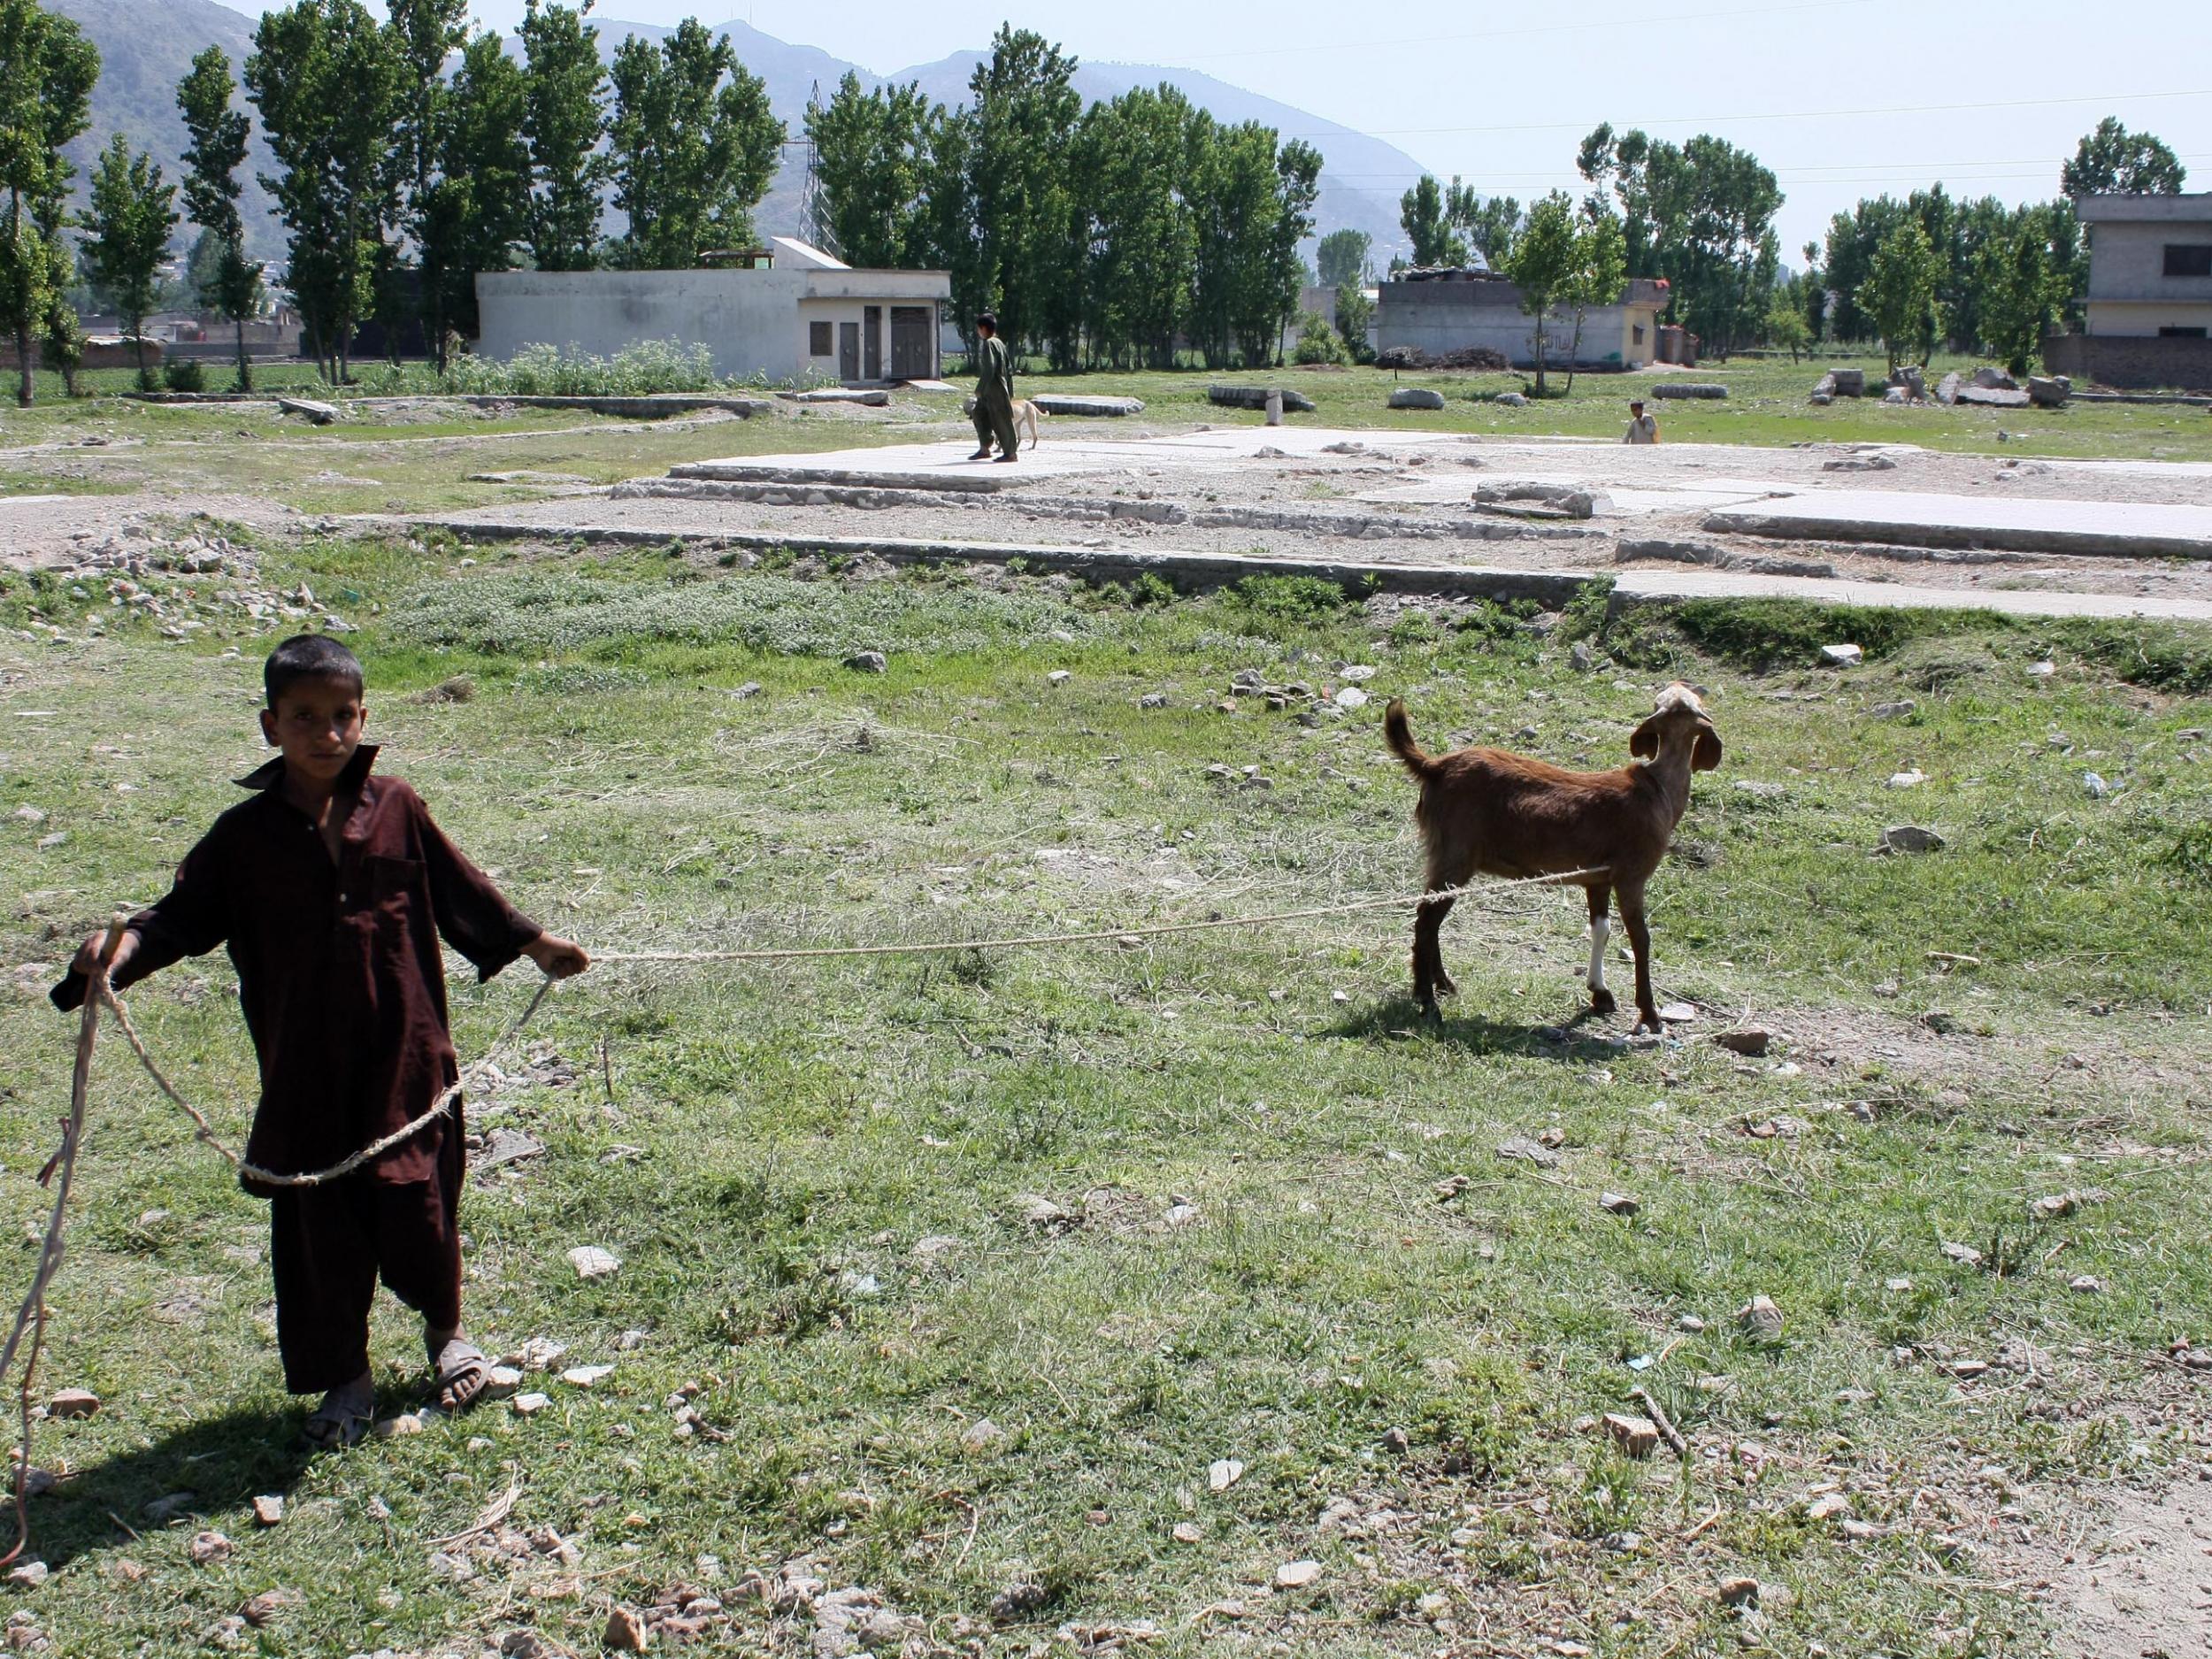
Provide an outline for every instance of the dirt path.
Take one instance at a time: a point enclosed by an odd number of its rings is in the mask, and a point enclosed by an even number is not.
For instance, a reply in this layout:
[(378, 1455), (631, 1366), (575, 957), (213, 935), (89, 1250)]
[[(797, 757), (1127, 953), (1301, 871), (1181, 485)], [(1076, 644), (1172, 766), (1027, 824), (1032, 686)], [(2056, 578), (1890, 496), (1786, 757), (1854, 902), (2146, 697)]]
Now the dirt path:
[(2212, 1477), (2177, 1484), (2162, 1497), (2131, 1492), (2081, 1523), (2081, 1536), (2055, 1553), (2040, 1599), (2062, 1638), (2064, 1659), (2199, 1659), (2212, 1652)]

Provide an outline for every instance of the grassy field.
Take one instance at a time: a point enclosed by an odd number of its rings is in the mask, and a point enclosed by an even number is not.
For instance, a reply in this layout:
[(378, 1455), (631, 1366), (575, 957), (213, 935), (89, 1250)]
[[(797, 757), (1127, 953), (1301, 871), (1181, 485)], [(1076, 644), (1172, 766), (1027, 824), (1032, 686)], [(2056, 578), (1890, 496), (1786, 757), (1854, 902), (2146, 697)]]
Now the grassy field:
[[(319, 512), (426, 511), (489, 506), (543, 493), (544, 485), (472, 482), (471, 474), (531, 469), (604, 484), (687, 461), (737, 454), (948, 439), (966, 434), (958, 394), (899, 394), (889, 412), (647, 427), (561, 411), (457, 411), (426, 403), (403, 413), (365, 403), (345, 422), (321, 429), (258, 409), (152, 406), (113, 396), (0, 411), (0, 493), (254, 492)], [(2078, 458), (2212, 459), (2212, 419), (2197, 407), (2076, 404), (2062, 411), (1886, 406), (1872, 399), (1812, 408), (1805, 394), (1828, 364), (1742, 360), (1695, 372), (1732, 389), (1728, 401), (1655, 403), (1667, 441), (1779, 445), (1820, 442), (1899, 442), (1952, 451)], [(1294, 423), (1394, 430), (1617, 438), (1625, 423), (1625, 399), (1649, 393), (1658, 376), (1580, 375), (1569, 396), (1513, 409), (1494, 403), (1496, 394), (1522, 387), (1524, 376), (1292, 369), (1265, 374), (1183, 373), (1024, 377), (1024, 392), (1125, 392), (1146, 399), (1148, 424), (1258, 424), (1261, 416), (1209, 404), (1205, 390), (1213, 381), (1284, 384), (1309, 393), (1319, 407)], [(1397, 384), (1434, 387), (1448, 399), (1441, 412), (1388, 411), (1387, 394)], [(1972, 364), (1937, 363), (1932, 374)], [(1125, 434), (1128, 421), (1100, 424)], [(1879, 358), (1863, 363), (1878, 380)]]
[[(718, 1600), (688, 1652), (839, 1652), (834, 1612), (777, 1592), (806, 1578), (881, 1598), (869, 1641), (909, 1651), (1203, 1653), (2024, 1655), (2046, 1653), (2028, 1548), (2103, 1480), (2158, 1481), (2205, 1453), (2202, 1382), (2164, 1357), (2212, 1302), (2204, 1048), (2212, 1019), (2212, 639), (2169, 630), (1705, 606), (1634, 625), (1348, 603), (1317, 584), (1267, 581), (1202, 599), (1079, 589), (1060, 579), (695, 565), (680, 557), (318, 542), (263, 549), (262, 586), (350, 594), (377, 735), (456, 836), (541, 919), (603, 949), (921, 941), (1277, 911), (1410, 887), (1409, 785), (1380, 749), (1380, 698), (1402, 694), (1431, 746), (1472, 735), (1608, 765), (1667, 676), (1704, 685), (1727, 744), (1653, 890), (1662, 993), (1701, 1011), (1663, 1046), (1627, 1045), (1627, 1019), (1580, 1019), (1580, 905), (1548, 893), (1462, 905), (1445, 937), (1463, 995), (1432, 1029), (1407, 1000), (1404, 916), (1389, 912), (1118, 947), (791, 965), (603, 968), (556, 995), (470, 1124), (528, 1134), (544, 1152), (479, 1173), (465, 1202), (472, 1327), (492, 1351), (559, 1344), (534, 1416), (502, 1404), (311, 1462), (274, 1367), (264, 1217), (113, 1043), (105, 1048), (42, 1387), (92, 1386), (99, 1414), (40, 1428), (33, 1551), (53, 1572), (10, 1607), (65, 1653), (479, 1653), (527, 1628), (555, 1651), (595, 1652), (611, 1609)], [(0, 918), (17, 995), (0, 1007), (0, 1220), (22, 1233), (65, 1094), (71, 1029), (39, 995), (72, 941), (115, 903), (147, 898), (250, 764), (261, 634), (220, 619), (188, 645), (123, 618), (86, 643), (101, 593), (9, 576), (0, 595)], [(155, 1048), (234, 1136), (250, 1109), (251, 1056), (219, 956), (176, 967), (131, 999)], [(1324, 688), (1346, 662), (1374, 664), (1376, 703), (1343, 716), (1224, 696), (1238, 669)], [(1632, 1460), (1595, 1424), (1645, 1388), (1691, 1446)], [(517, 977), (453, 989), (460, 1048), (476, 1054), (528, 994)], [(389, 1305), (378, 1325), (384, 1410), (422, 1402), (415, 1338)], [(1939, 853), (1870, 856), (1887, 824), (1940, 830)], [(1806, 666), (1819, 641), (1852, 634), (1870, 664), (1841, 677)], [(565, 1258), (579, 1244), (613, 1250), (619, 1271), (582, 1283)], [(1708, 1040), (1739, 1024), (1777, 1033), (1759, 1060)], [(1781, 1309), (1778, 1340), (1739, 1327), (1755, 1294)], [(233, 1548), (196, 1566), (188, 1540), (206, 1527)], [(286, 1494), (282, 1525), (256, 1529), (249, 1502)], [(887, 652), (881, 677), (839, 666), (856, 649)], [(1499, 1155), (1532, 1138), (1555, 1164)]]

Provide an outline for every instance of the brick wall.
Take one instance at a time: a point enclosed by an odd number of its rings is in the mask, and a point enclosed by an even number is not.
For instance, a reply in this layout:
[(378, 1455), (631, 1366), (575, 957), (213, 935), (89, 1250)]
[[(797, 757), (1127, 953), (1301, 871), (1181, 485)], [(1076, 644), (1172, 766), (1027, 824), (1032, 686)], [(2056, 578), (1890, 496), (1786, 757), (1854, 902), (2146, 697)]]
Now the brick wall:
[(2089, 384), (2121, 389), (2177, 389), (2198, 392), (2212, 391), (2212, 339), (2109, 336), (2071, 334), (2047, 336), (2042, 354), (2048, 371)]

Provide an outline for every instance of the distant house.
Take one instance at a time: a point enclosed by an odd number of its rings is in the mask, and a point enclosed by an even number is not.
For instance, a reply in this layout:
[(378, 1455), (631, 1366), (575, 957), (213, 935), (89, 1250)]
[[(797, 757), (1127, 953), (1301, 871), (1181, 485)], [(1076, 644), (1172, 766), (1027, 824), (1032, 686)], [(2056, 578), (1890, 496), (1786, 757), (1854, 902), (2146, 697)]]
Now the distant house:
[[(1533, 366), (1537, 320), (1523, 311), (1520, 289), (1503, 277), (1479, 268), (1409, 269), (1379, 288), (1378, 348), (1414, 347), (1434, 357), (1474, 347), (1488, 347), (1503, 354), (1515, 366)], [(1639, 369), (1658, 357), (1658, 319), (1670, 302), (1668, 283), (1659, 279), (1631, 279), (1616, 303), (1587, 311), (1583, 319), (1579, 350), (1574, 349), (1575, 324), (1571, 311), (1555, 310), (1543, 319), (1547, 362), (1563, 369), (1571, 354), (1586, 368)]]
[(672, 339), (709, 348), (717, 373), (735, 379), (760, 375), (773, 382), (811, 378), (856, 385), (937, 377), (940, 366), (940, 326), (951, 294), (946, 272), (857, 270), (795, 238), (775, 237), (767, 247), (718, 256), (695, 270), (486, 273), (476, 277), (480, 317), (479, 355), (504, 361), (533, 343), (574, 348), (604, 357), (645, 341)]
[(2212, 387), (2212, 193), (2185, 195), (2104, 196), (2081, 197), (2075, 205), (2090, 237), (2091, 267), (2083, 334), (2054, 336), (2045, 342), (2045, 360), (2054, 371), (2121, 387)]

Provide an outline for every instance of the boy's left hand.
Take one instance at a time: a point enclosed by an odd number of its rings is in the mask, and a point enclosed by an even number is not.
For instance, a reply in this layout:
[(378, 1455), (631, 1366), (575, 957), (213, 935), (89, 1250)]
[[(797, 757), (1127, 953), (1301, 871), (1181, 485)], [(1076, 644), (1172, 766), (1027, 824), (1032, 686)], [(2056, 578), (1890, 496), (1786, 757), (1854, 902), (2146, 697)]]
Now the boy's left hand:
[(576, 942), (548, 933), (541, 934), (524, 949), (524, 953), (549, 977), (558, 979), (574, 976), (586, 971), (591, 964), (588, 953)]

